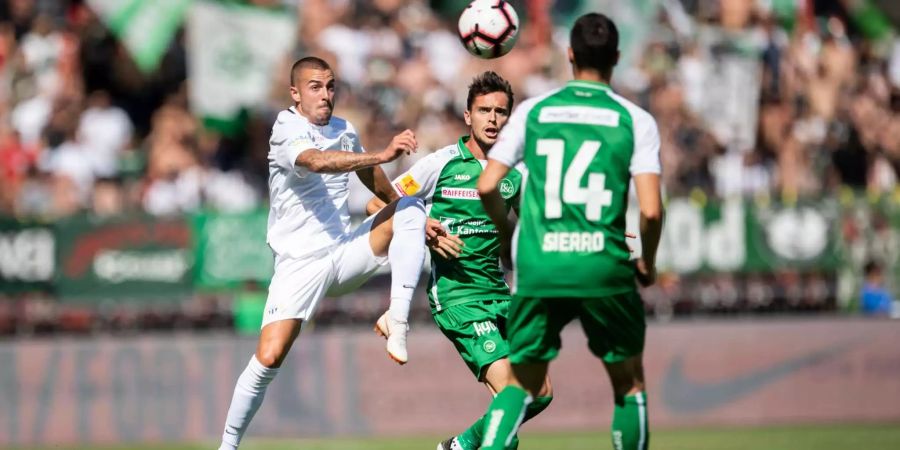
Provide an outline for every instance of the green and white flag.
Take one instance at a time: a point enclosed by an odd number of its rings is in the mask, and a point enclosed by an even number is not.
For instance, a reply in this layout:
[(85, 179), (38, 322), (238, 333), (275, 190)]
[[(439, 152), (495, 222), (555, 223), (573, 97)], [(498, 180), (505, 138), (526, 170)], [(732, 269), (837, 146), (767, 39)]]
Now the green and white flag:
[(156, 70), (183, 20), (187, 9), (194, 0), (87, 0), (87, 4), (98, 14), (107, 26), (122, 42), (142, 72), (151, 73)]
[(189, 10), (187, 22), (187, 42), (190, 103), (194, 113), (213, 123), (226, 124), (239, 118), (242, 111), (265, 100), (270, 90), (274, 70), (282, 58), (294, 47), (296, 40), (296, 21), (292, 15), (283, 11), (236, 5), (228, 5), (198, 0)]

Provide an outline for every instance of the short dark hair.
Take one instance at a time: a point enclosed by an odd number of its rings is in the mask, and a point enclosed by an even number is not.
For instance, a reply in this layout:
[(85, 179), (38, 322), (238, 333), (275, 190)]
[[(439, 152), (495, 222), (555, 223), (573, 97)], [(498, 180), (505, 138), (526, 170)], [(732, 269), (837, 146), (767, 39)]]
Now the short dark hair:
[(880, 274), (882, 270), (881, 266), (873, 260), (870, 260), (865, 263), (864, 268), (864, 276), (868, 276)]
[(476, 97), (496, 92), (504, 92), (507, 96), (510, 110), (512, 109), (514, 101), (514, 97), (512, 89), (509, 82), (493, 71), (485, 71), (474, 78), (468, 88), (467, 110), (471, 111), (472, 105)]
[(321, 70), (327, 70), (332, 71), (330, 65), (322, 59), (314, 56), (307, 56), (296, 61), (292, 66), (290, 74), (290, 85), (295, 86), (296, 78), (296, 74), (300, 69), (309, 68)]
[(580, 69), (594, 69), (608, 76), (617, 61), (619, 34), (614, 22), (605, 15), (597, 13), (587, 13), (577, 19), (570, 33), (570, 43), (574, 56), (574, 65)]

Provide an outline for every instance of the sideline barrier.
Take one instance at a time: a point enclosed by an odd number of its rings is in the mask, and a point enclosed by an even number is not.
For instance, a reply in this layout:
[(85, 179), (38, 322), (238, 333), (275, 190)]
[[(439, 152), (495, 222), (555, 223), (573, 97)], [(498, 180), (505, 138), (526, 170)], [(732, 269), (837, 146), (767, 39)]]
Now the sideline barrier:
[[(652, 426), (742, 425), (876, 421), (900, 421), (900, 327), (897, 322), (854, 319), (768, 320), (651, 324), (645, 361)], [(0, 342), (0, 447), (14, 446), (162, 441), (211, 441), (218, 438), (236, 377), (245, 366), (254, 347), (255, 339), (221, 335), (177, 335)], [(411, 363), (401, 368), (384, 356), (383, 342), (366, 330), (336, 330), (302, 335), (272, 387), (251, 429), (250, 436), (285, 437), (344, 435), (450, 434), (464, 429), (489, 403), (483, 387), (475, 382), (447, 340), (432, 326), (414, 328), (410, 340)], [(579, 326), (571, 326), (564, 334), (564, 350), (551, 368), (556, 397), (548, 411), (527, 425), (528, 430), (607, 429), (612, 410), (611, 390), (600, 362), (590, 356)]]

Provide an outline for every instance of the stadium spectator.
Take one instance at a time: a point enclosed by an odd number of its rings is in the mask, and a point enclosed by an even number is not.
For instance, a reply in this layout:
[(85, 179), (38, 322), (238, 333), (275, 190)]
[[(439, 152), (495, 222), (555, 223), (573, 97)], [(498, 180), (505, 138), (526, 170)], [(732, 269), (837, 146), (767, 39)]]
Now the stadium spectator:
[(884, 275), (882, 267), (874, 261), (870, 261), (864, 266), (865, 280), (861, 293), (861, 310), (865, 315), (874, 316), (892, 316), (893, 300), (891, 294), (886, 288), (884, 282)]
[[(633, 29), (633, 48), (623, 48), (622, 72), (613, 81), (617, 90), (657, 117), (662, 144), (663, 184), (668, 195), (712, 200), (736, 197), (793, 201), (806, 198), (890, 198), (898, 189), (900, 162), (900, 41), (896, 34), (878, 35), (848, 11), (847, 1), (800, 2), (786, 14), (773, 2), (700, 0), (666, 2)], [(266, 204), (268, 129), (285, 100), (282, 79), (273, 79), (270, 99), (249, 112), (243, 127), (234, 135), (207, 127), (188, 105), (187, 50), (184, 26), (175, 36), (155, 73), (142, 74), (123, 44), (84, 0), (0, 0), (0, 139), (0, 217), (43, 221), (87, 214), (108, 218), (122, 213), (183, 214), (201, 210), (248, 211)], [(468, 75), (490, 69), (502, 74), (525, 99), (561, 84), (569, 76), (562, 41), (552, 26), (567, 26), (565, 17), (582, 2), (556, 2), (552, 8), (519, 8), (524, 24), (514, 51), (498, 60), (485, 61), (470, 57), (457, 40), (453, 2), (424, 1), (229, 0), (267, 7), (297, 7), (298, 34), (293, 54), (284, 56), (286, 65), (302, 54), (320, 54), (350, 81), (337, 86), (342, 112), (356, 125), (363, 142), (384, 142), (407, 126), (419, 136), (420, 152), (384, 167), (391, 177), (464, 132), (460, 103)], [(691, 294), (702, 279), (676, 277), (684, 301), (667, 291), (667, 301), (679, 312), (698, 300)], [(353, 176), (349, 208), (361, 215), (369, 194)], [(749, 280), (743, 296), (764, 282)], [(777, 298), (758, 309), (778, 310)], [(885, 265), (885, 277), (895, 272)]]

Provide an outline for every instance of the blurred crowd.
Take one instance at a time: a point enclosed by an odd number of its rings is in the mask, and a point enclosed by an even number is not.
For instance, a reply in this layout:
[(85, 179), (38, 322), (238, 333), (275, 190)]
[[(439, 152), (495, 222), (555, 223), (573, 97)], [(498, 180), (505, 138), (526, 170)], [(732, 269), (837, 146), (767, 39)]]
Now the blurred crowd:
[[(513, 1), (524, 24), (514, 51), (498, 60), (483, 61), (467, 54), (458, 40), (454, 23), (464, 0), (220, 0), (297, 11), (297, 44), (272, 73), (270, 98), (248, 110), (242, 129), (219, 130), (191, 112), (185, 30), (180, 29), (153, 74), (141, 72), (123, 45), (84, 0), (0, 0), (0, 216), (47, 222), (80, 213), (103, 217), (138, 212), (169, 216), (198, 210), (243, 211), (266, 207), (268, 133), (277, 113), (289, 105), (288, 72), (294, 59), (317, 54), (332, 64), (338, 79), (336, 113), (355, 124), (367, 149), (378, 151), (406, 127), (416, 132), (421, 151), (385, 167), (389, 175), (397, 174), (427, 153), (454, 142), (466, 130), (462, 118), (468, 81), (481, 70), (495, 70), (512, 83), (517, 102), (561, 85), (572, 76), (564, 53), (568, 38), (564, 25), (588, 1)], [(830, 197), (846, 188), (877, 194), (896, 192), (900, 157), (900, 42), (893, 27), (879, 29), (855, 17), (848, 1), (675, 0), (658, 2), (660, 10), (647, 21), (619, 22), (624, 54), (613, 80), (614, 89), (653, 112), (660, 128), (665, 189), (669, 195), (772, 197), (787, 199)], [(695, 312), (834, 310), (836, 281), (828, 274), (763, 276), (726, 275), (681, 280), (667, 276), (646, 296), (649, 311), (662, 317)], [(54, 309), (52, 297), (37, 293), (35, 301), (0, 304), (0, 333), (23, 326), (73, 329), (116, 328), (216, 327), (231, 324), (229, 301), (202, 295), (184, 304), (150, 310), (117, 304), (111, 311)], [(382, 302), (335, 301), (321, 311), (322, 322), (365, 320), (380, 310), (384, 299), (377, 288), (360, 294)], [(350, 210), (361, 214), (370, 195), (353, 176)], [(427, 319), (425, 306), (413, 313)], [(775, 5), (794, 5), (787, 13)]]
[[(259, 6), (296, 8), (299, 32), (295, 49), (272, 74), (270, 99), (251, 110), (245, 127), (237, 133), (221, 133), (191, 114), (184, 30), (179, 32), (153, 75), (140, 72), (124, 48), (83, 0), (8, 0), (0, 2), (0, 153), (0, 214), (49, 220), (83, 212), (104, 216), (139, 211), (160, 215), (184, 213), (202, 207), (235, 212), (265, 205), (267, 134), (275, 114), (289, 104), (286, 75), (293, 59), (315, 53), (332, 63), (339, 79), (337, 113), (356, 123), (365, 146), (377, 151), (398, 131), (411, 127), (419, 137), (420, 153), (388, 167), (388, 174), (397, 173), (422, 155), (455, 141), (465, 130), (461, 119), (467, 82), (484, 69), (494, 69), (512, 82), (519, 101), (562, 84), (570, 75), (564, 55), (566, 30), (554, 26), (567, 2), (536, 1), (516, 3), (525, 23), (515, 51), (498, 60), (484, 61), (469, 56), (457, 41), (453, 9), (461, 2), (304, 0), (300, 1), (252, 0)], [(798, 2), (791, 16), (779, 16), (769, 2), (701, 0), (667, 3), (643, 33), (630, 32), (633, 24), (619, 23), (621, 28), (642, 39), (614, 77), (614, 87), (655, 114), (662, 135), (665, 187), (671, 196), (700, 191), (709, 196), (776, 195), (791, 198), (829, 195), (840, 185), (880, 193), (894, 190), (900, 161), (900, 43), (891, 36), (866, 36), (839, 1)], [(355, 182), (350, 208), (361, 213), (369, 195)]]

